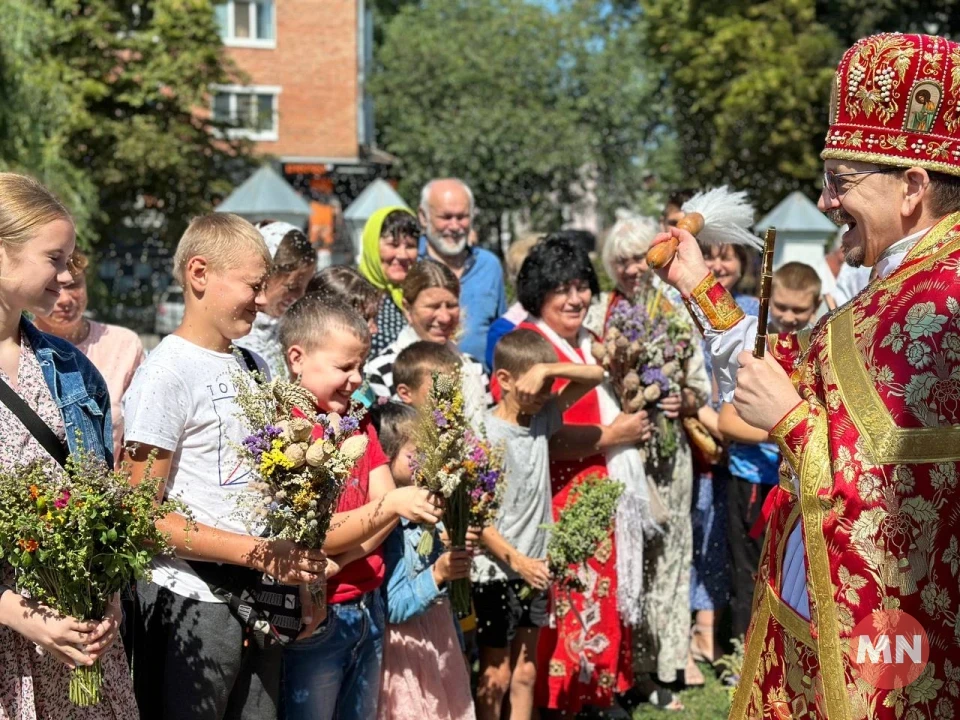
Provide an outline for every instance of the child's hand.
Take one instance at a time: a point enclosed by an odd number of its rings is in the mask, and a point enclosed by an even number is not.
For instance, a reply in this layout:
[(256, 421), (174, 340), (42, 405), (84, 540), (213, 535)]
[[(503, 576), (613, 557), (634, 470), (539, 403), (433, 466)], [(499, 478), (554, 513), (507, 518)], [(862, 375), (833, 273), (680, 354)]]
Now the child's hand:
[(325, 576), (326, 556), (321, 549), (306, 549), (290, 540), (261, 540), (248, 558), (251, 567), (265, 573), (280, 583), (288, 585), (297, 585), (303, 583), (313, 583)]
[(301, 615), (302, 629), (296, 640), (298, 640), (310, 637), (324, 620), (327, 615), (327, 609), (325, 604), (322, 608), (317, 605), (307, 585), (299, 585), (299, 593), (301, 605)]
[(473, 553), (476, 551), (481, 543), (481, 538), (482, 528), (473, 526), (468, 528), (465, 538), (465, 547), (468, 552)]
[(519, 553), (511, 564), (511, 568), (520, 575), (527, 584), (536, 590), (545, 590), (550, 584), (552, 579), (547, 564), (546, 560), (538, 559), (533, 559)]
[(414, 486), (408, 486), (391, 490), (384, 498), (388, 504), (388, 508), (393, 514), (401, 516), (414, 523), (423, 523), (434, 525), (440, 521), (442, 513), (442, 498), (432, 493), (427, 489)]
[(534, 403), (539, 399), (543, 390), (548, 377), (548, 366), (544, 364), (537, 364), (532, 367), (517, 380), (514, 386), (514, 393), (517, 400), (522, 404)]
[(443, 583), (455, 580), (469, 578), (472, 563), (470, 553), (464, 550), (451, 550), (441, 555), (434, 564), (432, 570), (434, 580), (439, 588)]
[(325, 576), (327, 580), (331, 579), (341, 571), (342, 566), (339, 560), (341, 556), (336, 557), (338, 558), (327, 558), (327, 562), (325, 570)]

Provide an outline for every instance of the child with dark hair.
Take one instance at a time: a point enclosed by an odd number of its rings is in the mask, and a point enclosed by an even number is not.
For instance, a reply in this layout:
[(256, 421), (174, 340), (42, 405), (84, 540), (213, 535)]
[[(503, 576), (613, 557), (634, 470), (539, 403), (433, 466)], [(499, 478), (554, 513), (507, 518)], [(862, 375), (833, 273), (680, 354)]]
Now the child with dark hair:
[(425, 341), (418, 341), (401, 351), (397, 356), (393, 366), (393, 381), (397, 398), (405, 404), (418, 407), (426, 400), (432, 386), (432, 377), (434, 372), (449, 373), (461, 365), (461, 358), (447, 346)]
[(264, 285), (265, 305), (257, 315), (249, 335), (237, 341), (237, 345), (256, 353), (264, 359), (273, 377), (281, 378), (286, 377), (287, 370), (278, 338), (279, 319), (293, 303), (305, 294), (307, 285), (313, 275), (316, 265), (317, 253), (304, 232), (289, 223), (278, 221), (261, 221), (256, 226), (266, 243), (271, 263)]
[[(449, 581), (469, 577), (471, 560), (468, 550), (445, 550), (436, 526), (420, 525), (402, 520), (386, 541), (386, 579), (384, 587), (388, 622), (385, 639), (378, 716), (383, 720), (472, 720), (475, 716), (470, 690), (470, 679), (461, 655), (456, 623), (447, 592)], [(384, 451), (390, 460), (390, 469), (399, 488), (413, 483), (411, 460), (416, 451), (414, 435), (418, 414), (412, 406), (390, 402), (373, 411), (379, 420), (379, 431)], [(425, 557), (416, 550), (424, 533), (434, 534), (434, 551)]]
[[(374, 717), (379, 685), (385, 614), (380, 591), (385, 575), (383, 544), (402, 516), (416, 522), (436, 523), (441, 515), (437, 499), (421, 487), (396, 488), (374, 426), (368, 417), (361, 418), (358, 431), (368, 436), (367, 450), (355, 467), (339, 501), (323, 548), (342, 569), (329, 581), (327, 619), (315, 629), (307, 627), (306, 637), (285, 646), (283, 662), (284, 713), (287, 720), (328, 720), (333, 717), (363, 720)], [(281, 321), (280, 336), (292, 374), (316, 397), (318, 411), (346, 416), (351, 409), (352, 395), (361, 382), (360, 372), (369, 348), (370, 336), (366, 321), (347, 305), (312, 295), (300, 299)]]
[[(548, 534), (546, 526), (553, 522), (550, 474), (549, 439), (562, 427), (564, 412), (603, 380), (603, 370), (600, 366), (559, 363), (554, 347), (541, 335), (533, 330), (519, 329), (501, 338), (494, 352), (494, 372), (503, 394), (499, 405), (485, 416), (487, 439), (505, 447), (505, 492), (502, 505), (494, 524), (483, 529), (481, 537), (490, 554), (474, 559), (474, 599), (477, 615), (477, 642), (480, 649), (480, 674), (477, 693), (479, 718), (499, 720), (505, 699), (509, 698), (511, 719), (532, 718), (537, 671), (537, 647), (540, 629), (547, 624), (549, 572), (545, 562)], [(568, 381), (561, 393), (552, 395), (554, 380)], [(527, 585), (537, 591), (525, 598), (522, 591)]]

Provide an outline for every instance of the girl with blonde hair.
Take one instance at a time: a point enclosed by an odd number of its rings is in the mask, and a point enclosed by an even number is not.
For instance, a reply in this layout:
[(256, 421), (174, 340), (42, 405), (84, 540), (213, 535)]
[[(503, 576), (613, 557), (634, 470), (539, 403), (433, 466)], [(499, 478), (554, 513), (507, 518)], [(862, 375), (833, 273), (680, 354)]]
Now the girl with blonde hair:
[[(113, 446), (110, 404), (106, 383), (90, 361), (69, 342), (42, 332), (22, 315), (26, 311), (42, 317), (53, 311), (63, 287), (73, 282), (69, 262), (75, 247), (75, 228), (70, 214), (55, 196), (34, 179), (11, 173), (0, 173), (0, 393), (0, 468), (7, 472), (28, 463), (41, 462), (54, 474), (63, 474), (62, 457), (80, 446), (113, 466)], [(9, 565), (0, 561), (0, 720), (46, 720), (131, 718), (138, 716), (128, 667), (121, 645), (117, 641), (120, 616), (119, 596), (113, 599), (106, 617), (99, 621), (83, 621), (60, 614), (17, 593), (10, 585), (14, 575)], [(99, 657), (104, 670), (103, 699), (99, 705), (82, 709), (70, 704), (68, 690), (70, 668), (92, 665)], [(27, 426), (38, 418), (49, 427), (61, 448), (37, 439)]]

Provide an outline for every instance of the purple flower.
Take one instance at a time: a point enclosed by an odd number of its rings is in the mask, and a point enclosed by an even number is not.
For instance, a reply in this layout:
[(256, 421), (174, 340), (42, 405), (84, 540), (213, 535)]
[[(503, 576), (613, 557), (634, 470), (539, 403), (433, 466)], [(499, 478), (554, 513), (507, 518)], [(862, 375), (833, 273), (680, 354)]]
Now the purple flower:
[(499, 477), (499, 472), (495, 470), (488, 470), (480, 475), (479, 480), (479, 485), (487, 492), (492, 492), (495, 490)]
[(340, 422), (340, 433), (347, 434), (356, 431), (359, 427), (359, 423), (357, 419), (351, 416), (347, 416), (342, 418)]
[(448, 420), (440, 410), (435, 410), (433, 414), (434, 419), (438, 427), (444, 428), (448, 427)]
[(660, 388), (662, 393), (665, 395), (669, 392), (669, 381), (659, 368), (651, 367), (644, 370), (641, 377), (641, 381), (643, 385), (657, 384)]

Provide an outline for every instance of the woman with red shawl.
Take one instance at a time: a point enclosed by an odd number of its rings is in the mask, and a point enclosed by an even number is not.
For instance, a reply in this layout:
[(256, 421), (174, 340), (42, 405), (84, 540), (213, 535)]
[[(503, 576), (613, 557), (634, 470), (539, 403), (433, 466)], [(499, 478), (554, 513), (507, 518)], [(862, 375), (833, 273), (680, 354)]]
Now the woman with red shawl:
[[(618, 511), (616, 530), (588, 562), (586, 591), (557, 594), (553, 596), (554, 626), (542, 629), (538, 651), (537, 704), (563, 717), (573, 717), (585, 706), (610, 707), (616, 694), (627, 691), (632, 685), (630, 628), (621, 617), (628, 618), (640, 602), (638, 581), (642, 576), (642, 524), (648, 516), (642, 462), (623, 459), (639, 441), (649, 436), (649, 423), (645, 413), (623, 415), (609, 392), (602, 387), (589, 393), (564, 414), (565, 428), (551, 441), (551, 475), (554, 517), (563, 509), (571, 490), (588, 475), (608, 475), (608, 463), (616, 463), (616, 478), (627, 486)], [(560, 362), (595, 363), (588, 349), (593, 337), (582, 325), (592, 298), (599, 290), (596, 274), (585, 249), (563, 237), (548, 237), (533, 249), (518, 276), (518, 298), (531, 317), (520, 326), (540, 333), (554, 346)]]

